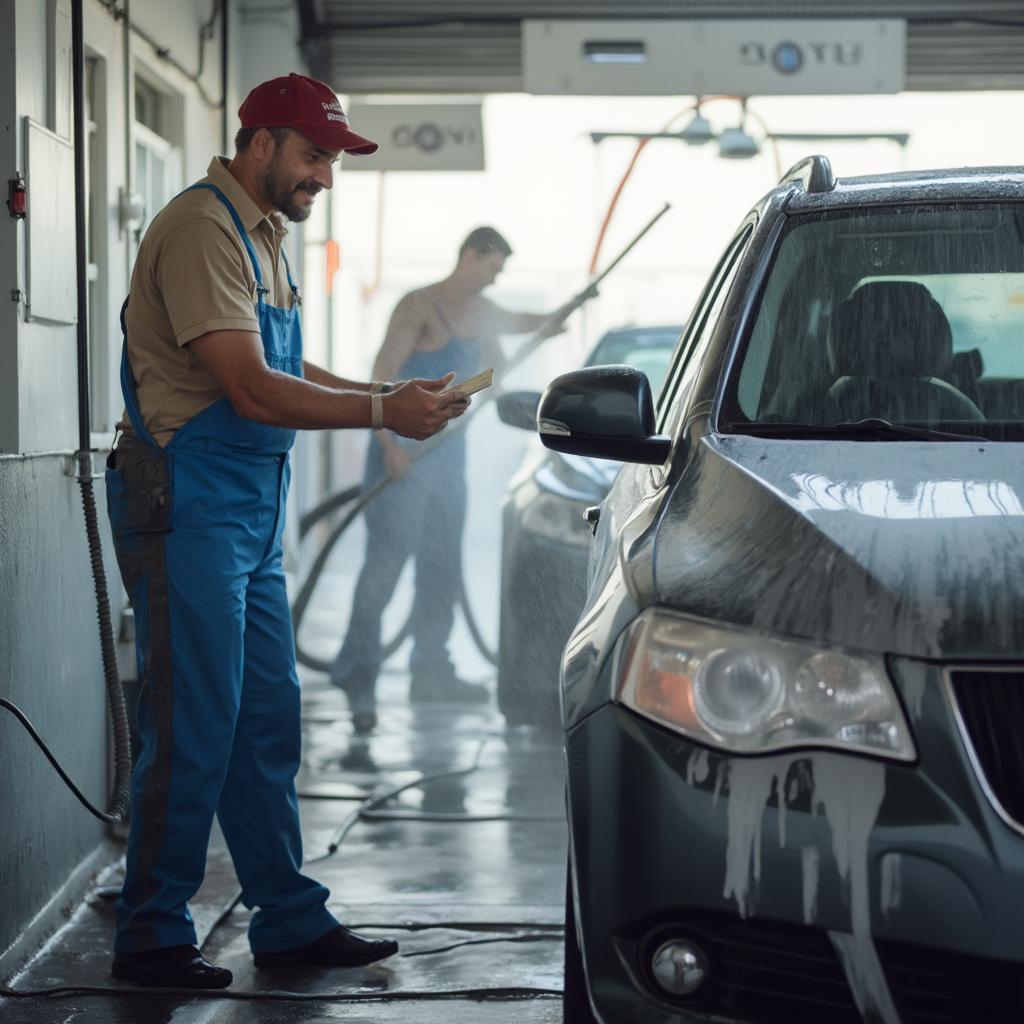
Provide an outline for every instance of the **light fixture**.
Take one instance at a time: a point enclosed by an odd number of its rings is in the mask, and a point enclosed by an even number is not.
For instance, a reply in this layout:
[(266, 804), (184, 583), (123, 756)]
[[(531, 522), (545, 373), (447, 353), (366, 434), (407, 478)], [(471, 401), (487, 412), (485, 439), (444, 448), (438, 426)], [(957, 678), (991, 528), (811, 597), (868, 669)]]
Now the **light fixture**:
[(692, 120), (679, 134), (680, 139), (689, 145), (700, 145), (712, 140), (715, 136), (709, 120), (701, 114), (699, 105)]
[(742, 125), (736, 127), (724, 129), (719, 136), (719, 156), (728, 159), (745, 159), (759, 155), (760, 145), (757, 140), (748, 133)]
[(586, 62), (600, 64), (642, 64), (646, 62), (647, 56), (645, 43), (639, 40), (619, 41), (585, 41), (583, 48), (583, 57)]

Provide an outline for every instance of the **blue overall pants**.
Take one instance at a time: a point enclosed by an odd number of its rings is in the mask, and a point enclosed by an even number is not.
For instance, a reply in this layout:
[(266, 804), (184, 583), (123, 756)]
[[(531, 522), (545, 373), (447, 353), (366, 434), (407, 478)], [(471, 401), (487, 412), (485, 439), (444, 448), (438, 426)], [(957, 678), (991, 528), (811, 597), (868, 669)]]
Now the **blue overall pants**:
[[(120, 379), (135, 437), (127, 435), (110, 458), (106, 476), (109, 514), (120, 570), (134, 609), (140, 694), (138, 720), (141, 748), (133, 775), (126, 877), (117, 908), (116, 952), (130, 953), (197, 941), (187, 903), (202, 883), (214, 813), (226, 838), (247, 908), (257, 907), (248, 931), (253, 952), (274, 952), (304, 945), (333, 929), (338, 923), (325, 907), (328, 890), (301, 873), (302, 849), (294, 778), (300, 762), (300, 696), (281, 550), (293, 431), (240, 418), (225, 397), (181, 427), (162, 450), (143, 426), (125, 341)], [(302, 376), (301, 331), (296, 301), (289, 310), (268, 305), (258, 258), (235, 210), (217, 187), (202, 183), (192, 188), (210, 188), (228, 208), (252, 261), (258, 292), (257, 316), (267, 365), (277, 370)]]
[[(331, 670), (331, 680), (349, 691), (361, 705), (371, 696), (382, 661), (381, 617), (392, 596), (405, 563), (412, 556), (415, 562), (415, 588), (411, 621), (413, 646), (409, 664), (414, 674), (454, 674), (447, 646), (460, 589), (462, 536), (466, 513), (465, 434), (445, 440), (414, 464), (407, 476), (392, 482), (364, 511), (367, 533), (365, 559), (354, 592), (350, 620), (345, 639)], [(459, 381), (478, 372), (480, 344), (453, 334), (446, 346), (432, 352), (414, 351), (398, 373), (401, 379), (435, 379), (453, 371)], [(371, 438), (364, 477), (364, 488), (387, 475), (382, 448), (376, 437)], [(413, 446), (419, 443), (396, 438), (396, 443)]]

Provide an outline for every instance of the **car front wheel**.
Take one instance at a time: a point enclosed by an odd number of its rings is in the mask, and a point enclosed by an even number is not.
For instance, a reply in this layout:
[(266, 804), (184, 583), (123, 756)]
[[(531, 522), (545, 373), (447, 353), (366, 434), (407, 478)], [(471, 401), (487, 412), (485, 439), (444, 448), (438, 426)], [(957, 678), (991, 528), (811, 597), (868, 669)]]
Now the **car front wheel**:
[(565, 912), (565, 932), (564, 947), (565, 953), (563, 1007), (563, 1024), (599, 1024), (591, 1010), (582, 955), (577, 939), (573, 894), (572, 873), (571, 861), (567, 866), (567, 878)]

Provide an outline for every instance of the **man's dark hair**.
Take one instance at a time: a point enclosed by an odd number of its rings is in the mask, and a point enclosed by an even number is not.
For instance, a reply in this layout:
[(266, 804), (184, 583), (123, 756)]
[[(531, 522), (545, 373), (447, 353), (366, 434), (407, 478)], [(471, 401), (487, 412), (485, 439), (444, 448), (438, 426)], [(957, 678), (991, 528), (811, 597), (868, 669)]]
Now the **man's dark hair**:
[[(241, 127), (235, 135), (235, 148), (237, 153), (244, 153), (249, 147), (255, 134), (259, 131), (261, 127)], [(266, 127), (266, 131), (270, 133), (276, 144), (280, 145), (283, 141), (294, 129), (287, 127)]]
[(460, 247), (458, 255), (460, 260), (467, 250), (472, 250), (481, 255), (486, 255), (496, 251), (507, 257), (512, 254), (511, 246), (501, 234), (493, 228), (488, 226), (481, 226), (470, 232)]

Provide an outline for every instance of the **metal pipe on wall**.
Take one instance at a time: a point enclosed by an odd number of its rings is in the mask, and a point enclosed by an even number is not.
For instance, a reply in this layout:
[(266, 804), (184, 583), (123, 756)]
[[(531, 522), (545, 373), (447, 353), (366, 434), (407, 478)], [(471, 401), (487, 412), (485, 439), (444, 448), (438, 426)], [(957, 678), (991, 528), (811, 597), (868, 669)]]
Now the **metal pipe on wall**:
[[(337, 372), (337, 358), (335, 321), (336, 303), (333, 276), (333, 268), (325, 258), (326, 324), (327, 365), (331, 372)], [(335, 431), (323, 431), (321, 454), (321, 484), (324, 492), (330, 492), (334, 485), (334, 439)], [(335, 237), (334, 216), (334, 189), (327, 191), (325, 208), (326, 234), (325, 256)]]
[(133, 183), (133, 166), (131, 146), (131, 126), (133, 119), (133, 92), (132, 69), (130, 0), (123, 0), (123, 37), (122, 41), (123, 61), (123, 91), (125, 122), (125, 177), (124, 181), (126, 193), (131, 194)]
[(77, 336), (79, 452), (88, 452), (91, 447), (91, 422), (88, 327), (86, 195), (85, 180), (85, 151), (86, 139), (84, 109), (84, 43), (83, 0), (72, 0), (72, 55), (75, 200), (75, 235), (77, 291)]
[[(122, 56), (123, 76), (124, 142), (125, 165), (124, 170), (123, 200), (128, 201), (133, 193), (134, 176), (133, 170), (132, 133), (131, 127), (133, 122), (133, 90), (130, 0), (123, 0), (122, 12), (123, 22)], [(121, 221), (126, 250), (125, 268), (126, 266), (125, 291), (129, 290), (131, 275), (131, 230)]]
[(221, 19), (220, 62), (222, 121), (222, 154), (230, 156), (230, 124), (228, 112), (228, 94), (229, 80), (228, 76), (229, 58), (229, 16), (230, 0), (221, 0)]

